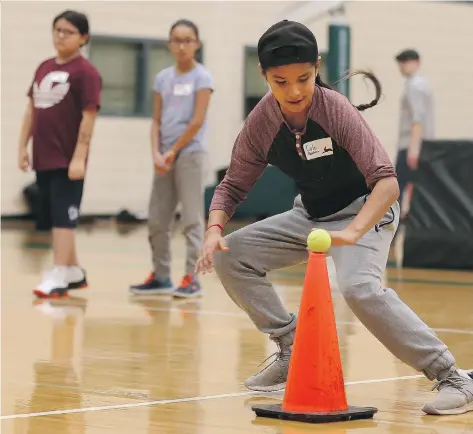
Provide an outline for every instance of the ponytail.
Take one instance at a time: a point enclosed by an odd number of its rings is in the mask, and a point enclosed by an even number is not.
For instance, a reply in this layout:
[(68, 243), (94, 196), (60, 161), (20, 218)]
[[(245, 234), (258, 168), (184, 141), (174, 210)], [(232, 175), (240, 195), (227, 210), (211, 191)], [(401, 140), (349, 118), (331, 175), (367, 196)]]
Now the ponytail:
[[(381, 96), (382, 88), (380, 83), (378, 79), (372, 73), (364, 71), (355, 71), (349, 74), (342, 78), (342, 80), (347, 79), (356, 75), (364, 75), (364, 77), (369, 79), (373, 84), (375, 88), (376, 92), (375, 98), (370, 103), (366, 104), (362, 104), (354, 106), (357, 110), (362, 111), (375, 106), (379, 101)], [(329, 89), (334, 90), (332, 87), (324, 83), (321, 79), (318, 73), (315, 81), (318, 86)]]

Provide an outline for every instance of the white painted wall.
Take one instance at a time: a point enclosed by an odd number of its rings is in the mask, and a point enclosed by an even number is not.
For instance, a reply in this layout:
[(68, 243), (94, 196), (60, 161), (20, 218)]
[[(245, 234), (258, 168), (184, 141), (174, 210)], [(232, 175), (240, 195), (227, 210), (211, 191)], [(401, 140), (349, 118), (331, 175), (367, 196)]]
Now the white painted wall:
[[(473, 95), (473, 61), (470, 55), (473, 49), (473, 6), (443, 2), (420, 2), (410, 1), (388, 2), (347, 2), (347, 17), (352, 26), (352, 67), (359, 68), (372, 69), (380, 79), (384, 89), (384, 97), (380, 106), (366, 111), (366, 117), (394, 159), (400, 96), (404, 83), (398, 72), (394, 57), (401, 49), (413, 47), (419, 51), (422, 57), (422, 71), (428, 78), (435, 94), (437, 137), (454, 139), (473, 138), (473, 106), (471, 102)], [(358, 85), (352, 87), (352, 100), (357, 103), (365, 98), (364, 84), (358, 80)]]
[[(26, 99), (25, 94), (37, 64), (46, 57), (53, 55), (50, 33), (52, 17), (66, 8), (78, 9), (88, 14), (93, 32), (102, 34), (165, 38), (172, 21), (185, 17), (198, 23), (205, 48), (205, 65), (212, 71), (216, 88), (209, 112), (208, 147), (209, 184), (214, 182), (214, 171), (227, 165), (234, 140), (242, 125), (244, 45), (256, 45), (259, 37), (266, 28), (283, 17), (285, 10), (293, 8), (296, 2), (248, 1), (190, 2), (137, 2), (130, 1), (108, 2), (39, 2), (6, 2), (2, 4), (2, 104), (1, 211), (3, 215), (16, 214), (26, 211), (21, 196), (21, 189), (33, 179), (33, 174), (25, 175), (17, 169), (17, 140)], [(420, 50), (424, 57), (424, 69), (436, 92), (438, 134), (444, 138), (472, 137), (473, 106), (470, 102), (473, 95), (473, 63), (470, 58), (473, 38), (473, 6), (443, 3), (397, 2), (348, 2), (345, 15), (352, 26), (352, 67), (369, 68), (379, 76), (384, 87), (384, 100), (380, 106), (365, 112), (368, 119), (394, 159), (399, 97), (403, 84), (392, 57), (401, 49), (412, 46)], [(89, 170), (83, 204), (83, 213), (115, 213), (124, 206), (133, 211), (146, 211), (152, 174), (149, 147), (149, 119), (99, 117), (92, 146)], [(308, 23), (317, 36), (321, 51), (327, 50), (327, 32), (328, 16)], [(356, 104), (372, 96), (361, 79), (352, 83), (352, 99)]]

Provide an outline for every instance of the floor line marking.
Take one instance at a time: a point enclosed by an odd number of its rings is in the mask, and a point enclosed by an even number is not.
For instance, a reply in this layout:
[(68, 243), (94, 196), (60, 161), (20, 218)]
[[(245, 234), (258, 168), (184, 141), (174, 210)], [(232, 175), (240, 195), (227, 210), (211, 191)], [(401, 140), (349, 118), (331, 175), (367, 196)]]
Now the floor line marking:
[[(241, 392), (224, 394), (201, 396), (186, 398), (172, 399), (141, 402), (137, 402), (122, 404), (103, 406), (87, 407), (71, 409), (57, 410), (41, 412), (6, 415), (0, 416), (0, 420), (4, 420), (24, 418), (40, 417), (58, 415), (89, 412), (123, 409), (161, 405), (211, 400), (253, 395), (268, 396), (273, 396), (275, 393), (264, 394), (260, 392), (249, 391), (247, 392)], [(347, 382), (344, 384), (348, 385), (371, 384), (397, 381), (415, 379), (425, 377), (422, 375), (405, 376), (377, 379), (362, 380)]]
[[(165, 312), (170, 311), (178, 313), (197, 314), (205, 315), (224, 316), (233, 317), (248, 318), (246, 314), (235, 312), (214, 311), (200, 310), (194, 310), (180, 309), (177, 307), (166, 308), (164, 307), (146, 307), (147, 310), (154, 311)], [(455, 334), (466, 334), (473, 335), (473, 330), (450, 329), (448, 328), (433, 328), (432, 330), (436, 332), (450, 333)], [(336, 321), (336, 324), (341, 325), (350, 325), (360, 327), (365, 327), (362, 323), (358, 322), (340, 321)]]
[(397, 377), (383, 378), (379, 379), (363, 380), (347, 382), (346, 381), (345, 385), (353, 385), (368, 384), (372, 384), (390, 382), (405, 380), (416, 379), (420, 378), (424, 378), (426, 377), (422, 374), (416, 374), (418, 375), (401, 376)]

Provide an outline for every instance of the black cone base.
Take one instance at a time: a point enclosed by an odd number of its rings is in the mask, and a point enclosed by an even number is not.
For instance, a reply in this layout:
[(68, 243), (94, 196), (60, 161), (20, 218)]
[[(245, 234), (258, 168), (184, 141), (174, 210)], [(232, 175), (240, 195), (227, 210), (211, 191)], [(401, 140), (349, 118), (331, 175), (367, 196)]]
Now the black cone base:
[(325, 413), (321, 412), (311, 413), (304, 413), (285, 411), (281, 409), (281, 404), (274, 404), (272, 405), (263, 405), (251, 407), (257, 416), (276, 419), (312, 423), (323, 423), (356, 420), (372, 418), (375, 413), (377, 413), (378, 409), (371, 407), (359, 407), (349, 406), (347, 410)]

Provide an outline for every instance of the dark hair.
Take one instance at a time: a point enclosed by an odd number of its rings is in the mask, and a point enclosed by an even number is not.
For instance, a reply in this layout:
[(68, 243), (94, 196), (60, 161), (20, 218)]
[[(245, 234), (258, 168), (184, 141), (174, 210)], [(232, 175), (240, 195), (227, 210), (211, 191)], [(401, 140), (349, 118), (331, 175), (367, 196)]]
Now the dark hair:
[(416, 50), (412, 49), (408, 49), (401, 52), (395, 57), (398, 62), (404, 62), (412, 60), (420, 60), (420, 56), (418, 52)]
[(169, 33), (170, 37), (172, 33), (175, 28), (179, 26), (185, 26), (189, 28), (194, 32), (197, 39), (198, 41), (199, 39), (199, 31), (197, 25), (191, 21), (186, 19), (181, 19), (177, 21), (171, 26)]
[(53, 28), (59, 19), (64, 19), (69, 22), (75, 27), (76, 27), (80, 34), (84, 36), (85, 35), (89, 35), (89, 24), (87, 16), (84, 14), (76, 11), (70, 10), (66, 10), (60, 14), (55, 17), (53, 21)]
[[(365, 71), (357, 70), (345, 76), (340, 80), (344, 80), (356, 75), (362, 75), (373, 83), (376, 91), (376, 97), (370, 103), (366, 104), (362, 104), (354, 106), (357, 110), (362, 111), (375, 106), (379, 101), (381, 97), (382, 92), (382, 88), (380, 83), (378, 79), (372, 73)], [(318, 86), (329, 89), (334, 90), (332, 87), (322, 81), (318, 73), (315, 81)]]

